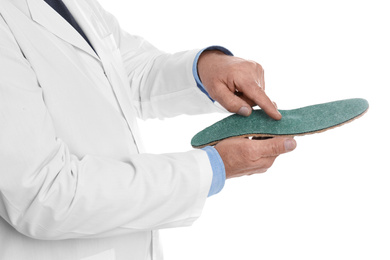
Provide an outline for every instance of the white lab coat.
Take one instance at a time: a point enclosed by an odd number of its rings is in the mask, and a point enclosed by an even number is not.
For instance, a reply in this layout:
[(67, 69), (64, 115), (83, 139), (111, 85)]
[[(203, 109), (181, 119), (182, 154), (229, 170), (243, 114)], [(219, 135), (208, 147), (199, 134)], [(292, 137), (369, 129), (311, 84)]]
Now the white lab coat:
[(212, 170), (206, 153), (200, 150), (162, 155), (140, 154), (140, 143), (135, 117), (147, 118), (211, 112), (220, 110), (196, 86), (192, 73), (192, 66), (197, 50), (173, 54), (162, 53), (141, 38), (122, 32), (115, 19), (93, 0), (63, 0), (97, 51), (98, 56), (76, 30), (42, 0), (0, 0), (0, 231), (0, 260), (35, 260), (160, 259), (156, 229), (189, 225), (199, 217), (211, 184)]

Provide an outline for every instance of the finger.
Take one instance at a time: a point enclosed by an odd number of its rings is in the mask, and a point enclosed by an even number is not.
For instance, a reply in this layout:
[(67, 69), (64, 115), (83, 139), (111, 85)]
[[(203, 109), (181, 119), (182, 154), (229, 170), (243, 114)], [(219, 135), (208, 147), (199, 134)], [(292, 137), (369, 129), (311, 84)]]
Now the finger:
[(215, 98), (221, 105), (229, 111), (233, 113), (236, 113), (243, 116), (248, 116), (251, 114), (252, 110), (251, 106), (244, 100), (238, 96), (237, 96), (232, 92), (222, 83), (218, 86), (215, 87), (219, 89), (218, 93)]
[(252, 107), (256, 106), (256, 103), (241, 92), (237, 92), (236, 90), (235, 95), (241, 98), (242, 99)]
[(258, 152), (258, 156), (259, 158), (270, 157), (274, 157), (291, 151), (295, 149), (297, 145), (295, 140), (293, 138), (289, 137), (277, 137), (269, 139), (258, 141), (254, 140), (253, 142), (257, 142), (254, 144), (257, 145)]
[[(235, 95), (239, 97), (249, 104), (252, 108), (253, 107), (258, 105), (251, 99), (245, 95), (241, 92), (235, 92)], [(276, 109), (278, 109), (277, 103), (276, 102), (272, 102)]]
[(254, 83), (250, 85), (244, 93), (246, 96), (251, 97), (252, 100), (261, 108), (272, 118), (276, 120), (281, 120), (282, 116), (275, 106), (274, 104), (262, 89), (255, 83)]

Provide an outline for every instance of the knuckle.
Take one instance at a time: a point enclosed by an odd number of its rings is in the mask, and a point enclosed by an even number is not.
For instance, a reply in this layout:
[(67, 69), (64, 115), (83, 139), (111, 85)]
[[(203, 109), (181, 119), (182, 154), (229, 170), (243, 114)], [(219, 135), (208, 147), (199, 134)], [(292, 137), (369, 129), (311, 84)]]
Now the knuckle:
[(279, 155), (281, 152), (280, 146), (277, 144), (279, 143), (273, 142), (271, 143), (270, 143), (268, 151), (269, 151), (270, 155)]
[(248, 60), (248, 61), (253, 67), (257, 67), (258, 63), (252, 60)]
[(253, 70), (259, 72), (260, 72), (261, 75), (264, 71), (263, 66), (258, 63), (254, 61), (250, 60), (248, 60), (246, 64)]
[(265, 90), (264, 87), (259, 83), (261, 82), (257, 82), (257, 86), (256, 90), (260, 95), (264, 95), (265, 94)]
[(250, 60), (248, 60), (247, 59), (246, 64), (251, 70), (258, 70), (259, 66), (258, 68), (259, 64), (254, 61)]
[(258, 71), (263, 72), (264, 72), (264, 68), (262, 67), (263, 66), (258, 63), (256, 63), (256, 67)]

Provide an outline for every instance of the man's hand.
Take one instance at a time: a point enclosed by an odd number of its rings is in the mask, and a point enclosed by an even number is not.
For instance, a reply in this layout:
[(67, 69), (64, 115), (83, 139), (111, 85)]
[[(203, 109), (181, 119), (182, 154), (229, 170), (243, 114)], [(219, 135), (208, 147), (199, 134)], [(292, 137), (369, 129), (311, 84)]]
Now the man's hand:
[(198, 62), (198, 70), (199, 76), (208, 93), (213, 99), (217, 101), (230, 112), (239, 114), (245, 116), (249, 116), (252, 111), (252, 106), (257, 105), (261, 108), (271, 117), (276, 120), (281, 120), (281, 115), (274, 104), (265, 93), (264, 71), (260, 64), (239, 58), (226, 55), (220, 51), (214, 50), (202, 52)]
[[(282, 117), (276, 106), (265, 93), (264, 70), (258, 63), (226, 55), (218, 50), (204, 51), (198, 61), (198, 70), (199, 76), (204, 86), (211, 97), (218, 102), (230, 112), (239, 114), (245, 116), (249, 116), (252, 111), (252, 106), (257, 105), (261, 108), (271, 117), (276, 120), (280, 120)], [(253, 140), (241, 137), (229, 138), (218, 143), (215, 147), (224, 162), (226, 174), (226, 178), (236, 177), (258, 173), (262, 173), (271, 167), (277, 156), (295, 149), (296, 143), (293, 138), (277, 137), (265, 140)]]
[(237, 137), (224, 140), (218, 143), (215, 147), (224, 162), (226, 174), (226, 179), (230, 178), (257, 173), (262, 173), (272, 166), (273, 163), (277, 156), (281, 154), (286, 153), (295, 149), (296, 143), (294, 139), (287, 137), (279, 137), (263, 140), (252, 140), (241, 137)]

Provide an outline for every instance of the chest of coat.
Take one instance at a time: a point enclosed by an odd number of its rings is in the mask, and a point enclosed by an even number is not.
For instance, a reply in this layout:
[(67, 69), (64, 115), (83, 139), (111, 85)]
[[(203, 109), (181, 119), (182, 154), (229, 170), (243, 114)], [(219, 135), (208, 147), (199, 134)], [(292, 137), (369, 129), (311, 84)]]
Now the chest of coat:
[[(73, 153), (81, 157), (90, 153), (122, 159), (137, 151), (132, 128), (135, 128), (135, 117), (131, 107), (131, 102), (125, 87), (124, 79), (125, 75), (121, 69), (120, 55), (110, 34), (105, 31), (102, 39), (99, 34), (91, 38), (101, 56), (96, 55), (86, 42), (82, 44), (80, 37), (74, 29), (62, 21), (58, 14), (52, 13), (54, 21), (60, 21), (58, 27), (68, 26), (65, 32), (53, 33), (54, 28), (46, 27), (34, 21), (28, 16), (16, 9), (6, 9), (13, 20), (7, 21), (18, 44), (23, 54), (35, 73), (38, 85), (43, 91), (43, 98), (56, 130), (56, 134), (68, 144)], [(89, 35), (103, 30), (98, 25), (98, 21), (92, 20), (99, 29), (95, 32), (92, 30), (88, 31)], [(71, 37), (68, 42), (66, 37)]]

